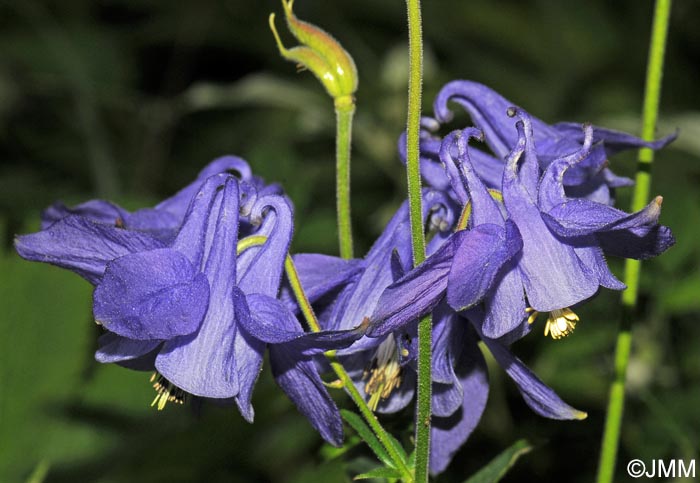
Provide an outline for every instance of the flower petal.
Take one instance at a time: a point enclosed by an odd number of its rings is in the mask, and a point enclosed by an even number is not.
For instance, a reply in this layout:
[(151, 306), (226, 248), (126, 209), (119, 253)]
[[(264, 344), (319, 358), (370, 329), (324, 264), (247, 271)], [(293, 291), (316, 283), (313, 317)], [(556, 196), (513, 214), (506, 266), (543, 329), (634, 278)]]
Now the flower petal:
[[(248, 351), (249, 344), (236, 334), (237, 321), (250, 315), (244, 294), (235, 286), (237, 229), (239, 204), (237, 182), (233, 177), (226, 177), (222, 190), (216, 191), (220, 200), (219, 209), (212, 213), (205, 227), (200, 227), (205, 233), (213, 231), (207, 225), (214, 225), (211, 246), (204, 262), (204, 272), (209, 280), (210, 290), (209, 306), (199, 330), (191, 335), (177, 337), (166, 342), (155, 363), (160, 373), (173, 384), (195, 395), (214, 398), (226, 398), (236, 396), (243, 388), (239, 380), (238, 367), (254, 370), (259, 361), (264, 344), (253, 341), (254, 350)], [(187, 220), (182, 227), (189, 226)]]
[(645, 226), (632, 228), (625, 230), (620, 230), (598, 233), (595, 235), (599, 243), (605, 254), (626, 258), (630, 258), (644, 260), (659, 255), (675, 244), (675, 238), (668, 227), (661, 225)]
[(128, 215), (128, 212), (115, 204), (108, 201), (100, 200), (91, 200), (73, 207), (68, 207), (61, 202), (56, 202), (43, 211), (41, 215), (41, 226), (42, 230), (47, 228), (54, 223), (70, 215), (78, 215), (89, 219), (94, 222), (101, 223), (108, 225), (115, 225), (125, 220)]
[(98, 349), (95, 354), (95, 359), (101, 363), (113, 363), (133, 360), (148, 354), (163, 342), (159, 340), (137, 340), (126, 338), (110, 332), (106, 332), (99, 337), (98, 342)]
[(81, 216), (71, 215), (55, 223), (45, 230), (33, 234), (18, 236), (15, 240), (15, 247), (20, 256), (28, 260), (44, 262), (71, 270), (95, 285), (99, 282), (109, 261), (133, 252), (163, 248), (163, 243), (146, 234), (121, 229), (114, 226), (94, 222)]
[(562, 237), (577, 237), (603, 231), (622, 230), (642, 226), (655, 225), (658, 221), (661, 209), (662, 197), (656, 197), (643, 209), (635, 213), (630, 214), (607, 205), (583, 199), (571, 199), (554, 207), (546, 213), (543, 213), (543, 218), (552, 231)]
[(96, 320), (110, 331), (127, 338), (140, 340), (169, 339), (176, 336), (189, 334), (197, 330), (207, 310), (209, 299), (209, 286), (206, 276), (198, 271), (185, 256), (171, 249), (160, 249), (126, 255), (109, 263), (101, 282), (95, 289), (93, 310)]
[(447, 467), (455, 454), (468, 438), (478, 423), (485, 408), (489, 393), (488, 378), (488, 373), (485, 361), (476, 343), (476, 338), (471, 334), (465, 342), (464, 350), (459, 360), (456, 368), (463, 396), (462, 404), (454, 413), (447, 417), (441, 417), (433, 416), (431, 431), (430, 468), (431, 474), (436, 475), (444, 471)]
[(565, 403), (552, 389), (547, 386), (516, 357), (506, 348), (497, 341), (482, 337), (483, 340), (496, 360), (516, 384), (525, 401), (532, 410), (542, 416), (552, 419), (568, 420), (575, 419), (579, 420), (587, 418), (587, 414), (572, 407)]
[(447, 287), (447, 278), (452, 262), (455, 244), (462, 240), (466, 232), (458, 232), (420, 265), (386, 288), (382, 293), (370, 318), (371, 324), (367, 333), (368, 337), (380, 337), (396, 330), (433, 309), (442, 298)]
[[(572, 247), (563, 243), (552, 234), (543, 220), (541, 213), (532, 196), (519, 181), (517, 166), (519, 157), (516, 149), (509, 158), (508, 166), (504, 172), (503, 195), (506, 208), (512, 221), (516, 223), (522, 237), (523, 247), (519, 266), (530, 306), (539, 311), (549, 311), (573, 305), (592, 296), (598, 290), (598, 280), (578, 258)], [(518, 123), (518, 130), (525, 143), (532, 143), (532, 138), (524, 131), (522, 123)]]
[(289, 352), (297, 351), (298, 354), (311, 355), (333, 349), (347, 347), (364, 334), (364, 326), (354, 330), (342, 331), (324, 331), (313, 333), (304, 333), (298, 321), (281, 302), (263, 294), (249, 294), (247, 300), (252, 318), (240, 320), (241, 326), (250, 334), (258, 340), (271, 344), (284, 344)]
[(309, 359), (299, 359), (297, 353), (289, 350), (283, 345), (275, 345), (270, 347), (270, 362), (273, 376), (278, 384), (306, 418), (328, 443), (338, 447), (342, 445), (343, 439), (343, 430), (342, 423), (338, 409), (335, 403), (328, 393), (320, 377), (317, 372), (315, 364)]
[(508, 219), (505, 229), (495, 224), (481, 224), (468, 231), (463, 231), (460, 239), (455, 241), (456, 246), (452, 263), (448, 278), (447, 293), (447, 300), (451, 307), (458, 311), (466, 309), (480, 302), (492, 287), (494, 281), (502, 266), (516, 254), (523, 246), (516, 226)]

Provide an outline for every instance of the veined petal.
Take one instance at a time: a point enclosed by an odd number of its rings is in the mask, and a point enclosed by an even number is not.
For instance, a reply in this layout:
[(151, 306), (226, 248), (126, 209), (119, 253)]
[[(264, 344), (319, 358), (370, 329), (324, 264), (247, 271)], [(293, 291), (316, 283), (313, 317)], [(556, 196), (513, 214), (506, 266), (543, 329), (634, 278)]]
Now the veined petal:
[(292, 208), (284, 197), (276, 195), (259, 197), (251, 212), (251, 219), (262, 220), (262, 225), (256, 235), (268, 236), (264, 245), (250, 248), (242, 253), (239, 259), (238, 266), (239, 271), (238, 284), (245, 294), (260, 293), (274, 297), (278, 294), (285, 261), (291, 242), (293, 226)]
[[(235, 286), (238, 209), (239, 203), (237, 181), (228, 176), (222, 190), (217, 191), (221, 200), (218, 211), (207, 219), (215, 225), (212, 244), (204, 263), (204, 270), (210, 285), (209, 307), (198, 331), (190, 335), (177, 337), (166, 342), (156, 361), (156, 366), (161, 374), (173, 384), (192, 394), (212, 398), (228, 398), (237, 395), (241, 389), (236, 367), (247, 362), (241, 359), (248, 357), (255, 363), (255, 357), (248, 354), (240, 354), (236, 345), (236, 321), (250, 316), (244, 294)], [(209, 231), (205, 225), (204, 232)]]
[(365, 327), (361, 326), (354, 330), (340, 331), (324, 331), (313, 333), (304, 333), (298, 321), (286, 308), (281, 302), (263, 294), (249, 294), (247, 298), (251, 314), (251, 319), (242, 319), (241, 324), (246, 331), (257, 339), (270, 344), (284, 344), (288, 351), (306, 355), (311, 355), (348, 346), (363, 335)]
[(471, 230), (459, 232), (463, 235), (455, 242), (454, 256), (448, 278), (447, 293), (447, 300), (451, 307), (458, 311), (466, 309), (480, 302), (491, 288), (496, 277), (503, 265), (514, 256), (522, 247), (522, 242), (515, 224), (508, 220), (505, 229), (495, 224), (481, 224), (476, 226)]
[(309, 359), (299, 359), (296, 351), (291, 351), (282, 344), (270, 346), (270, 362), (273, 375), (277, 383), (302, 413), (327, 442), (335, 446), (341, 446), (343, 441), (343, 432), (342, 423), (337, 406), (329, 395), (317, 371), (314, 363)]
[[(199, 191), (192, 199), (181, 227), (172, 244), (173, 249), (187, 256), (193, 265), (203, 270), (206, 255), (211, 248), (213, 241), (218, 219), (222, 209), (222, 198), (220, 194), (227, 185), (237, 185), (229, 190), (235, 189), (237, 198), (238, 189), (236, 180), (228, 174), (210, 176), (200, 187)], [(223, 212), (224, 216), (231, 217), (231, 207), (238, 207), (238, 199), (234, 200), (228, 195), (228, 202), (232, 206)], [(237, 210), (235, 214), (236, 219), (235, 223), (237, 231)]]
[(101, 282), (95, 289), (93, 310), (96, 320), (110, 331), (127, 338), (140, 340), (169, 339), (176, 336), (189, 334), (197, 330), (207, 310), (209, 299), (209, 286), (206, 276), (193, 266), (185, 256), (171, 249), (159, 249), (126, 255), (113, 261), (108, 264)]
[(465, 342), (464, 349), (456, 368), (463, 396), (462, 404), (454, 413), (447, 417), (433, 416), (431, 431), (430, 468), (431, 474), (436, 475), (444, 471), (447, 467), (455, 454), (468, 438), (478, 423), (484, 411), (488, 397), (489, 390), (488, 381), (488, 373), (485, 361), (477, 345), (474, 335), (470, 335)]
[(484, 299), (484, 315), (482, 331), (488, 338), (499, 338), (517, 328), (527, 316), (525, 296), (522, 279), (517, 266), (520, 257), (515, 257), (504, 264), (492, 284), (494, 288), (488, 292)]
[(454, 254), (455, 245), (464, 238), (466, 232), (462, 231), (454, 234), (451, 240), (442, 245), (438, 250), (417, 267), (386, 288), (381, 295), (370, 318), (371, 324), (367, 333), (368, 337), (380, 337), (396, 330), (433, 309), (442, 298), (447, 287), (447, 277), (451, 267)]
[(660, 225), (634, 227), (626, 230), (616, 230), (594, 234), (605, 254), (626, 258), (640, 259), (642, 260), (654, 257), (662, 253), (675, 244), (675, 239), (671, 231), (668, 227)]
[(543, 213), (543, 218), (554, 233), (562, 237), (576, 237), (604, 231), (622, 230), (656, 224), (660, 215), (662, 198), (658, 196), (643, 209), (635, 213), (630, 214), (607, 205), (583, 199), (572, 199), (553, 207), (548, 213)]
[(101, 363), (114, 363), (133, 360), (143, 356), (157, 348), (163, 342), (159, 340), (136, 340), (127, 338), (107, 331), (98, 338), (98, 349), (95, 354), (95, 359)]
[[(516, 223), (521, 235), (523, 244), (522, 255), (519, 265), (527, 296), (531, 306), (539, 311), (549, 311), (573, 305), (592, 296), (598, 289), (598, 280), (578, 258), (572, 247), (561, 242), (552, 234), (543, 220), (540, 211), (531, 196), (518, 180), (517, 169), (519, 156), (511, 156), (504, 172), (503, 187), (504, 203), (512, 221)], [(523, 125), (518, 122), (518, 129), (522, 139), (527, 143), (532, 141), (523, 130)]]
[(483, 340), (496, 360), (516, 384), (525, 401), (532, 410), (542, 416), (552, 419), (568, 420), (575, 419), (581, 420), (586, 418), (587, 414), (572, 407), (565, 403), (552, 389), (547, 386), (516, 357), (506, 348), (496, 341), (482, 336)]
[(163, 243), (146, 234), (124, 230), (111, 225), (99, 224), (81, 216), (71, 215), (55, 223), (45, 230), (33, 234), (18, 236), (15, 240), (15, 247), (20, 256), (29, 260), (47, 263), (71, 270), (95, 285), (99, 282), (109, 261), (133, 252), (163, 248)]

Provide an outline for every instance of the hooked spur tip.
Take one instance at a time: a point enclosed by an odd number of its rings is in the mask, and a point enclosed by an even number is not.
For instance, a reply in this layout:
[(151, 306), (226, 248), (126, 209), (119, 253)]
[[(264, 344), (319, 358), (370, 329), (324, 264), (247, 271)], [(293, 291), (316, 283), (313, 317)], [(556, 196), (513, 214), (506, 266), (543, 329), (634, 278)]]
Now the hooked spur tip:
[(653, 201), (659, 207), (661, 207), (663, 202), (663, 197), (660, 195), (659, 195), (655, 197)]

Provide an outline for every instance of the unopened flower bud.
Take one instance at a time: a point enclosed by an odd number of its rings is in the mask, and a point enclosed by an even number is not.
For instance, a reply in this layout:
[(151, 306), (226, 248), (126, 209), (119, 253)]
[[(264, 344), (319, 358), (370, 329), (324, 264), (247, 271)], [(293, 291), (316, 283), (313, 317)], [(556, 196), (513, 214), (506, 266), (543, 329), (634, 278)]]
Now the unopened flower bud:
[(292, 10), (294, 0), (282, 0), (288, 27), (291, 33), (302, 45), (289, 49), (284, 47), (275, 26), (275, 13), (270, 15), (269, 22), (279, 50), (283, 57), (298, 64), (300, 69), (308, 69), (319, 79), (334, 100), (337, 107), (350, 105), (354, 103), (353, 95), (357, 88), (358, 82), (357, 72), (354, 61), (347, 51), (329, 34), (323, 30), (309, 23), (297, 19)]

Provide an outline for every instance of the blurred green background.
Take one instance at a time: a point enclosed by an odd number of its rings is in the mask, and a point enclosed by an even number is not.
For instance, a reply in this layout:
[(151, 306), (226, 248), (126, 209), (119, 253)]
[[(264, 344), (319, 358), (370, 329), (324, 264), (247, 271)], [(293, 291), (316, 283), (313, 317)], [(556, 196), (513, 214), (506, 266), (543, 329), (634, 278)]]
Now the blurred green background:
[[(248, 426), (232, 407), (168, 407), (160, 413), (149, 407), (154, 394), (145, 374), (95, 363), (92, 355), (98, 330), (91, 320), (91, 286), (69, 272), (20, 260), (12, 249), (13, 235), (37, 229), (39, 211), (57, 198), (71, 204), (100, 196), (132, 208), (151, 205), (190, 181), (208, 161), (225, 153), (237, 154), (248, 160), (258, 174), (283, 184), (296, 205), (295, 251), (336, 252), (334, 220), (334, 126), (331, 102), (309, 73), (295, 74), (295, 67), (279, 58), (266, 22), (269, 12), (282, 12), (277, 0), (217, 0), (174, 2), (147, 0), (0, 1), (0, 481), (98, 482), (336, 482), (372, 466), (369, 452), (360, 444), (338, 459), (321, 446), (320, 439), (264, 373), (255, 392), (256, 423)], [(435, 93), (449, 79), (468, 78), (485, 83), (544, 120), (590, 121), (637, 133), (653, 1), (424, 1), (426, 114)], [(664, 82), (659, 135), (681, 128), (679, 140), (657, 156), (652, 192), (664, 195), (663, 222), (673, 228), (679, 243), (667, 254), (644, 265), (641, 304), (636, 325), (617, 481), (627, 481), (624, 466), (629, 459), (697, 458), (700, 441), (700, 249), (700, 96), (700, 2), (688, 0), (674, 3)], [(570, 403), (590, 413), (586, 422), (547, 421), (531, 412), (502, 372), (493, 370), (490, 400), (481, 424), (438, 482), (460, 482), (518, 438), (529, 438), (537, 447), (517, 464), (504, 481), (590, 481), (594, 479), (612, 361), (619, 295), (606, 291), (578, 311), (582, 321), (573, 336), (557, 343), (536, 333), (515, 345), (513, 350)], [(407, 62), (404, 2), (296, 0), (296, 14), (331, 31), (354, 56), (360, 73), (353, 157), (353, 204), (357, 252), (364, 253), (406, 193), (395, 146), (405, 123)], [(616, 173), (633, 173), (633, 153), (611, 160)], [(411, 412), (387, 419), (387, 425), (401, 431)], [(629, 191), (618, 193), (621, 208), (628, 206)], [(614, 272), (621, 275), (621, 262), (610, 260)]]

